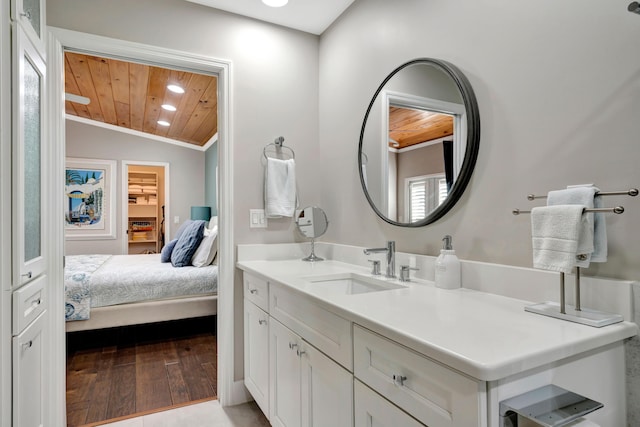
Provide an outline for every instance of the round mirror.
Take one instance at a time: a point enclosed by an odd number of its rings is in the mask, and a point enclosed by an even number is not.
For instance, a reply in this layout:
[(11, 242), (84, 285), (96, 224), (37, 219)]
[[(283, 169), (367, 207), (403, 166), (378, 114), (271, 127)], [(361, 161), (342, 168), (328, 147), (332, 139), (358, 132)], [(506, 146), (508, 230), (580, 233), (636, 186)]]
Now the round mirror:
[(440, 218), (453, 207), (463, 193), (470, 179), (479, 150), (480, 122), (476, 98), (466, 77), (453, 65), (441, 60), (425, 58), (410, 61), (398, 67), (386, 77), (376, 91), (365, 114), (360, 136), (358, 161), (361, 183), (367, 199), (377, 215), (389, 223), (400, 226), (418, 227), (432, 223)]
[(314, 243), (315, 239), (323, 235), (326, 231), (328, 227), (328, 220), (326, 214), (320, 207), (307, 207), (300, 211), (296, 219), (297, 226), (300, 233), (306, 237), (311, 238), (311, 254), (307, 257), (303, 258), (304, 261), (322, 261), (323, 259), (315, 255), (314, 248)]

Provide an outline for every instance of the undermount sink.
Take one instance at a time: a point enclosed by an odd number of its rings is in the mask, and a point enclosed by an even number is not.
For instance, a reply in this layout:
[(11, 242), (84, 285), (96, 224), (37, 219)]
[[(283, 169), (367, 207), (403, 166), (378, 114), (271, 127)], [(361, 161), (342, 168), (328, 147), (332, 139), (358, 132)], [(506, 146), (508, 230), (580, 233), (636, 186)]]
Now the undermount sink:
[(314, 276), (306, 278), (309, 284), (315, 289), (324, 292), (349, 295), (383, 291), (406, 288), (406, 286), (384, 280), (351, 273), (346, 273), (342, 274), (338, 274), (322, 276)]

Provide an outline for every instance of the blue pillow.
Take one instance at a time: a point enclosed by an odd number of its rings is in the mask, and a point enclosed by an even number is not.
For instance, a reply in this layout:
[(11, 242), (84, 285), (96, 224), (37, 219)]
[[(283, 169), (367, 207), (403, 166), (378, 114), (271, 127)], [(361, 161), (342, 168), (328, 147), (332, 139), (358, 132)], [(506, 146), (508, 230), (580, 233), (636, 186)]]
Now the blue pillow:
[(193, 222), (184, 229), (184, 231), (178, 239), (174, 248), (171, 254), (171, 262), (174, 267), (183, 267), (191, 264), (191, 260), (203, 238), (204, 234), (205, 221), (201, 220), (193, 221)]
[(194, 221), (190, 219), (188, 219), (182, 224), (181, 224), (176, 233), (174, 237), (174, 239), (179, 239), (183, 233)]
[(171, 255), (176, 244), (178, 240), (177, 238), (176, 238), (167, 243), (162, 249), (161, 252), (161, 262), (163, 263), (170, 262), (171, 260)]

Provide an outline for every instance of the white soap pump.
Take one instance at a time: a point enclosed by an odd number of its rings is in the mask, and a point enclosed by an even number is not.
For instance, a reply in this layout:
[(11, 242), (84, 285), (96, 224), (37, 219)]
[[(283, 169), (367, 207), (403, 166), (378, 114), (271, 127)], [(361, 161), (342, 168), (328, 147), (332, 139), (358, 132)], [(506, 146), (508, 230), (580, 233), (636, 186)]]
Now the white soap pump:
[(435, 284), (437, 288), (452, 289), (461, 287), (461, 283), (460, 262), (452, 247), (452, 238), (449, 234), (443, 237), (443, 246), (435, 264)]

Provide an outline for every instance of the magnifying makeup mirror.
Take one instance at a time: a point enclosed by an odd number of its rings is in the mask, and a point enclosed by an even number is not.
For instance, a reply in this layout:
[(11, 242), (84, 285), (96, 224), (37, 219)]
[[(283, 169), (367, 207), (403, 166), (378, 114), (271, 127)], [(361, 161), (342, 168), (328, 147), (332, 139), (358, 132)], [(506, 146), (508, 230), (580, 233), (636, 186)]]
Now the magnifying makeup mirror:
[(302, 235), (311, 239), (311, 253), (309, 256), (302, 259), (303, 261), (314, 262), (323, 260), (323, 258), (316, 256), (314, 250), (315, 239), (322, 236), (326, 231), (328, 227), (328, 221), (325, 213), (321, 208), (312, 206), (302, 209), (296, 218), (296, 222), (298, 229)]

